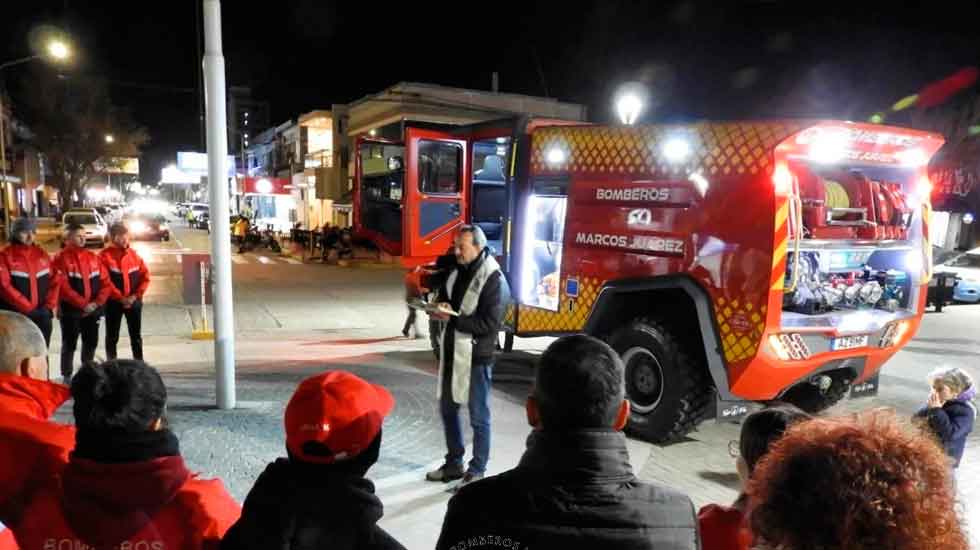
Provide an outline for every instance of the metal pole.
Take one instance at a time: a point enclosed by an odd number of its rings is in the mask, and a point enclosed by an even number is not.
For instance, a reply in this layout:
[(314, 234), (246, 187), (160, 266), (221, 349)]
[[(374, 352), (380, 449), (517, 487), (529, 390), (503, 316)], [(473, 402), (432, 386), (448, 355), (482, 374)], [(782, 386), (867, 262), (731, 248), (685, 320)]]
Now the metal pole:
[(3, 174), (3, 181), (0, 185), (3, 185), (3, 219), (4, 223), (3, 232), (3, 236), (8, 239), (10, 238), (10, 209), (6, 207), (9, 201), (10, 186), (7, 182), (7, 136), (4, 130), (7, 118), (3, 103), (3, 88), (0, 86), (0, 174)]
[(221, 21), (221, 8), (219, 0), (204, 0), (203, 5), (205, 44), (205, 53), (203, 62), (207, 119), (207, 144), (210, 197), (211, 236), (214, 289), (214, 313), (216, 388), (217, 406), (222, 409), (230, 409), (236, 406), (233, 297), (230, 240), (227, 173), (227, 133), (225, 72), (222, 48)]
[(5, 109), (3, 100), (4, 90), (0, 86), (0, 174), (2, 174), (3, 184), (3, 210), (5, 223), (4, 232), (4, 237), (10, 239), (11, 217), (8, 205), (9, 190), (10, 184), (7, 177), (6, 162), (6, 139), (5, 130), (6, 122)]
[(208, 278), (206, 272), (206, 262), (203, 261), (199, 263), (201, 298), (201, 304), (202, 324), (201, 331), (206, 332), (209, 330), (208, 325), (206, 295), (207, 284), (209, 284)]

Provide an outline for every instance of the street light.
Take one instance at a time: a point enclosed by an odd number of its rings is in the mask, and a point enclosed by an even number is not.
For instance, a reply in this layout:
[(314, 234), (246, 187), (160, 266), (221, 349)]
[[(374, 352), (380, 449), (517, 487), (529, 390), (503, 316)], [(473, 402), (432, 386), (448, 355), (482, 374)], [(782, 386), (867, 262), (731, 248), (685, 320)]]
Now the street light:
[(114, 143), (114, 136), (111, 134), (106, 134), (104, 138), (106, 143), (110, 144)]
[(67, 60), (71, 54), (71, 50), (69, 46), (66, 42), (59, 40), (53, 40), (48, 43), (47, 48), (48, 55), (54, 60), (61, 61)]
[(635, 123), (645, 108), (646, 90), (640, 83), (627, 83), (620, 88), (616, 95), (615, 104), (615, 109), (622, 123), (626, 125), (631, 125)]
[[(2, 199), (5, 224), (5, 236), (10, 236), (11, 214), (9, 210), (10, 184), (7, 177), (6, 142), (5, 128), (6, 124), (5, 107), (3, 102), (5, 90), (0, 77), (0, 176), (3, 187)], [(0, 64), (0, 74), (4, 69), (44, 57), (55, 63), (66, 61), (71, 55), (71, 49), (66, 41), (58, 39), (50, 39), (43, 48), (46, 55), (38, 54), (10, 61)]]

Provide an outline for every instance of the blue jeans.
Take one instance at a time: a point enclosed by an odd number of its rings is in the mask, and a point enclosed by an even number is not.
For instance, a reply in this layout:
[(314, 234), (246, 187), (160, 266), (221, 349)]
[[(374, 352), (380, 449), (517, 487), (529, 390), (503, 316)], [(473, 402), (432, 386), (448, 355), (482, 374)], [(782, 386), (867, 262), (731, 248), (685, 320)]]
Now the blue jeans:
[[(484, 475), (489, 458), (490, 442), (490, 424), (491, 420), (490, 397), (492, 361), (481, 364), (474, 364), (471, 368), (471, 374), (468, 404), (469, 413), (473, 434), (473, 456), (467, 468), (470, 474)], [(462, 466), (465, 453), (465, 448), (459, 412), (461, 405), (454, 402), (452, 396), (451, 383), (446, 383), (449, 373), (444, 375), (440, 406), (447, 446), (446, 465)]]

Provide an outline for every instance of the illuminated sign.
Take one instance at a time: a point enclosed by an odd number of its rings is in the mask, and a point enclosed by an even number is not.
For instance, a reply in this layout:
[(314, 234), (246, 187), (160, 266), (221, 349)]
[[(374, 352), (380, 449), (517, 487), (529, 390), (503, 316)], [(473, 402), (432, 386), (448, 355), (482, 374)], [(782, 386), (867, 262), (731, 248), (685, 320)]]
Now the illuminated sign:
[(290, 195), (290, 180), (286, 178), (256, 177), (245, 177), (242, 186), (244, 194), (285, 195)]
[[(192, 152), (177, 152), (177, 168), (184, 172), (192, 173), (196, 173), (200, 175), (206, 175), (208, 172), (208, 156), (206, 153)], [(235, 161), (234, 156), (228, 155), (226, 162), (226, 170), (229, 177), (235, 176)]]
[(114, 174), (121, 174), (140, 175), (139, 159), (136, 157), (114, 157), (104, 161), (96, 161), (93, 165), (96, 172)]
[(255, 182), (255, 188), (258, 193), (262, 193), (267, 194), (272, 192), (273, 188), (272, 183), (266, 178), (261, 178)]

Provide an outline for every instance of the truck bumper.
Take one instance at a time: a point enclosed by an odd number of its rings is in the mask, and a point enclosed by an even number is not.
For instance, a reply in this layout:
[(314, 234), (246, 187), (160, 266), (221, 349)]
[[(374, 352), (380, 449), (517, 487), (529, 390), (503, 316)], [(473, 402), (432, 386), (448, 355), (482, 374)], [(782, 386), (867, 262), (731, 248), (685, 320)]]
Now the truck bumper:
[[(914, 336), (921, 322), (921, 316), (909, 315), (888, 320), (866, 333), (869, 339), (866, 346), (851, 349), (832, 351), (833, 339), (843, 335), (835, 331), (796, 331), (791, 327), (785, 327), (770, 334), (797, 332), (813, 351), (806, 359), (792, 360), (780, 359), (769, 345), (769, 333), (764, 337), (755, 357), (739, 364), (729, 366), (730, 388), (734, 395), (746, 400), (757, 401), (776, 399), (789, 388), (815, 375), (826, 372), (850, 370), (853, 374), (852, 384), (860, 384), (873, 379), (885, 363)], [(902, 323), (906, 325), (899, 338), (885, 345), (881, 344), (891, 323)]]

